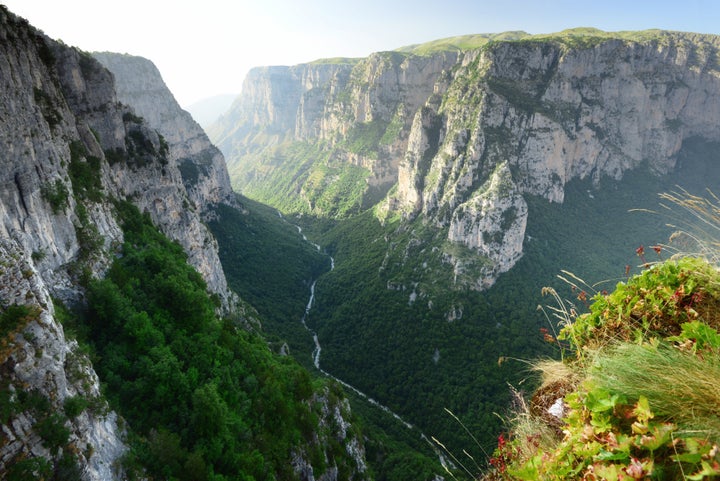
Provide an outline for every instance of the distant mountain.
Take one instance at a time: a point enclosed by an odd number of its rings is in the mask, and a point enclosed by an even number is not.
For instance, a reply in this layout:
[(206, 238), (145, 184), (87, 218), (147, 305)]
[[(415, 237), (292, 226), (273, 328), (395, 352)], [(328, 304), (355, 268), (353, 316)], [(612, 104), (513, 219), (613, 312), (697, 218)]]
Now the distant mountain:
[(223, 94), (203, 99), (183, 108), (190, 113), (195, 120), (203, 129), (207, 130), (210, 125), (217, 121), (219, 117), (229, 109), (233, 101), (237, 98), (237, 94)]

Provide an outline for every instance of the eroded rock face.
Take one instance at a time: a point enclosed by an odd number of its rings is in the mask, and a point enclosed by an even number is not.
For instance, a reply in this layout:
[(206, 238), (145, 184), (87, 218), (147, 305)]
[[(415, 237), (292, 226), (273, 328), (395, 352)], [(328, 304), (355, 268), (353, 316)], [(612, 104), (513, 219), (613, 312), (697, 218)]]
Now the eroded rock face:
[[(262, 167), (254, 164), (245, 165), (240, 159), (288, 141), (322, 143), (325, 151), (332, 152), (333, 161), (343, 162), (365, 168), (369, 173), (367, 185), (385, 192), (397, 181), (397, 165), (407, 144), (407, 137), (414, 113), (430, 97), (439, 75), (456, 62), (457, 53), (447, 52), (427, 57), (420, 57), (394, 52), (381, 52), (364, 59), (299, 65), (291, 67), (265, 67), (253, 69), (245, 80), (241, 94), (228, 113), (209, 129), (211, 138), (225, 154), (231, 171), (235, 173), (236, 187), (242, 190), (244, 177), (252, 178), (254, 169)], [(370, 137), (374, 142), (369, 149), (355, 141)]]
[[(490, 287), (498, 275), (509, 270), (521, 257), (528, 212), (527, 204), (513, 182), (508, 163), (501, 163), (487, 181), (474, 193), (472, 197), (458, 206), (453, 212), (449, 227), (448, 240), (464, 245), (490, 260), (490, 268), (484, 270), (485, 277), (478, 279), (478, 288)], [(457, 271), (459, 262), (453, 262)]]
[(212, 144), (199, 124), (193, 120), (192, 116), (181, 108), (165, 84), (159, 72), (153, 63), (145, 58), (121, 54), (104, 52), (93, 53), (93, 57), (113, 73), (119, 101), (132, 107), (145, 122), (160, 133), (168, 144), (168, 161), (177, 163), (190, 199), (203, 212), (210, 206), (221, 203), (232, 203), (234, 197), (222, 153)]
[[(66, 339), (62, 325), (57, 322), (48, 287), (27, 253), (18, 243), (6, 238), (0, 238), (0, 298), (5, 306), (24, 306), (28, 313), (9, 326), (9, 333), (4, 334), (0, 355), (0, 388), (8, 394), (8, 401), (15, 405), (6, 421), (0, 426), (3, 441), (0, 445), (0, 466), (9, 469), (25, 458), (52, 460), (57, 456), (55, 443), (63, 443), (58, 447), (75, 453), (78, 472), (86, 480), (100, 480), (121, 479), (122, 472), (118, 462), (127, 449), (122, 439), (124, 432), (118, 427), (116, 414), (109, 410), (101, 395), (99, 380), (89, 360), (79, 347), (77, 341)], [(78, 413), (71, 416), (62, 415), (74, 399), (89, 404)], [(67, 432), (66, 440), (57, 441), (46, 426), (59, 426)], [(39, 407), (46, 404), (46, 409)]]
[[(714, 59), (720, 42), (717, 37), (690, 34), (666, 33), (645, 42), (610, 39), (575, 48), (556, 42), (501, 42), (491, 48), (465, 55), (440, 103), (432, 98), (416, 116), (404, 161), (399, 166), (397, 194), (390, 205), (410, 216), (422, 215), (436, 218), (441, 225), (450, 225), (449, 238), (475, 248), (486, 257), (494, 249), (476, 241), (478, 228), (487, 236), (497, 230), (487, 224), (488, 219), (518, 218), (517, 193), (543, 196), (553, 202), (563, 202), (565, 184), (576, 177), (597, 180), (605, 176), (620, 179), (625, 172), (646, 163), (653, 171), (665, 174), (674, 168), (676, 155), (685, 139), (697, 136), (710, 140), (720, 139), (720, 80)], [(512, 173), (507, 198), (495, 198), (493, 210), (505, 212), (488, 218), (487, 209), (468, 209), (503, 162), (508, 164)], [(519, 258), (517, 247), (523, 236), (524, 224), (515, 224), (490, 256), (496, 272), (506, 271)], [(460, 218), (465, 219), (465, 228), (457, 229)], [(475, 223), (476, 229), (467, 229), (467, 222)]]
[[(318, 427), (311, 445), (291, 453), (293, 469), (301, 481), (338, 481), (344, 478), (338, 473), (349, 473), (348, 479), (356, 481), (371, 479), (366, 462), (364, 443), (360, 434), (350, 421), (351, 415), (351, 410), (349, 402), (346, 398), (339, 399), (331, 394), (329, 389), (325, 388), (322, 392), (314, 394), (309, 403), (319, 407), (319, 414)], [(323, 453), (325, 470), (318, 473), (310, 461), (308, 449), (319, 449)], [(344, 447), (345, 453), (341, 456), (333, 452), (332, 445), (340, 445)]]
[[(255, 163), (262, 149), (253, 139), (266, 139), (271, 130), (276, 143), (288, 139), (309, 143), (328, 153), (328, 162), (357, 164), (370, 172), (362, 188), (392, 193), (380, 204), (382, 215), (397, 213), (410, 220), (421, 217), (442, 228), (449, 228), (449, 240), (471, 248), (488, 261), (477, 283), (482, 286), (513, 265), (520, 253), (525, 224), (507, 224), (514, 229), (501, 237), (488, 222), (516, 217), (523, 209), (516, 196), (538, 195), (552, 202), (563, 202), (566, 183), (572, 179), (620, 178), (629, 170), (644, 165), (661, 175), (672, 171), (682, 142), (696, 136), (715, 142), (720, 136), (720, 70), (716, 62), (720, 40), (716, 36), (671, 32), (646, 32), (635, 35), (562, 36), (530, 37), (520, 41), (495, 41), (478, 50), (418, 56), (393, 51), (374, 54), (350, 67), (311, 65), (256, 70), (249, 76), (233, 111), (216, 128), (230, 166), (246, 162), (236, 174), (239, 188), (243, 182), (262, 183), (262, 177), (251, 173), (282, 168), (283, 159), (266, 150), (260, 167)], [(477, 203), (499, 165), (508, 163), (511, 198), (484, 199), (482, 208)], [(300, 73), (324, 68), (333, 71), (302, 84)], [(492, 248), (477, 240), (479, 229), (487, 236), (506, 239)], [(301, 197), (304, 185), (296, 189)]]
[[(505, 237), (510, 243), (488, 258), (487, 245), (465, 236), (457, 223), (476, 212), (475, 226), (490, 235), (495, 230), (487, 224), (489, 218), (509, 218), (519, 207), (516, 195), (538, 195), (552, 202), (563, 202), (566, 182), (576, 178), (621, 178), (625, 172), (643, 165), (660, 174), (671, 172), (683, 141), (696, 136), (713, 142), (720, 137), (720, 71), (716, 62), (720, 39), (711, 35), (653, 31), (623, 37), (611, 35), (530, 37), (520, 41), (496, 41), (478, 50), (419, 56), (390, 52), (374, 54), (347, 67), (317, 64), (255, 70), (247, 79), (240, 100), (216, 129), (231, 166), (247, 161), (237, 182), (263, 182), (249, 173), (261, 148), (251, 140), (271, 133), (276, 142), (289, 138), (311, 143), (330, 153), (330, 160), (362, 166), (370, 172), (365, 188), (384, 186), (379, 192), (392, 190), (379, 209), (386, 215), (394, 211), (409, 219), (422, 216), (442, 228), (450, 227), (450, 239), (472, 248), (490, 261), (488, 273), (493, 277), (510, 267), (518, 257), (516, 244), (523, 238), (522, 226)], [(513, 198), (493, 200), (504, 215), (488, 216), (489, 208), (469, 208), (497, 170), (506, 161), (511, 175)], [(263, 169), (283, 169), (283, 159), (268, 154)], [(307, 75), (308, 83), (299, 82), (303, 72), (335, 69), (326, 75)], [(376, 142), (369, 148), (352, 151), (357, 139)]]
[(222, 153), (211, 143), (203, 130), (192, 118), (190, 114), (181, 108), (165, 84), (158, 70), (152, 62), (141, 57), (105, 52), (94, 53), (93, 57), (110, 70), (114, 76), (118, 99), (122, 103), (131, 106), (136, 114), (150, 127), (162, 136), (162, 142), (167, 146), (166, 163), (163, 167), (163, 175), (151, 174), (138, 179), (134, 171), (128, 175), (117, 175), (116, 182), (123, 191), (137, 197), (136, 203), (142, 210), (150, 212), (154, 221), (168, 237), (179, 242), (188, 254), (190, 263), (202, 274), (211, 291), (219, 294), (226, 305), (232, 300), (217, 253), (217, 242), (202, 222), (214, 206), (221, 203), (234, 204), (234, 196)]

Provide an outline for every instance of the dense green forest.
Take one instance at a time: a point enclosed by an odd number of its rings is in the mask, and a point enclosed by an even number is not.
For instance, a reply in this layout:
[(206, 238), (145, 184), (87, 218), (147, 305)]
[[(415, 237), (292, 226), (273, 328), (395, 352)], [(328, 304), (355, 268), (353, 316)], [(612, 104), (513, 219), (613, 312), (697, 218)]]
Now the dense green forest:
[(296, 476), (289, 461), (293, 450), (303, 447), (319, 473), (335, 463), (346, 477), (352, 468), (340, 439), (326, 435), (327, 446), (319, 446), (316, 438), (322, 407), (320, 395), (331, 405), (338, 402), (340, 391), (330, 383), (314, 381), (306, 370), (290, 357), (274, 355), (268, 348), (266, 340), (244, 319), (218, 318), (215, 313), (216, 308), (200, 275), (187, 264), (182, 248), (165, 237), (131, 204), (120, 202), (117, 206), (125, 237), (123, 247), (104, 279), (90, 281), (88, 288), (88, 310), (79, 326), (85, 333), (94, 357), (94, 363), (111, 406), (127, 420), (132, 430), (131, 449), (124, 463), (131, 474), (145, 471), (154, 479), (220, 480), (225, 479), (292, 479)]
[[(301, 352), (312, 351), (312, 338), (302, 326), (300, 320), (304, 312), (310, 293), (310, 284), (323, 273), (330, 270), (330, 260), (328, 256), (320, 252), (308, 242), (304, 242), (296, 227), (283, 219), (275, 209), (238, 195), (242, 210), (222, 204), (216, 207), (214, 219), (207, 224), (218, 240), (220, 258), (231, 288), (256, 309), (262, 317), (265, 335), (276, 344), (287, 342), (293, 353), (297, 348)], [(312, 363), (303, 362), (306, 367), (311, 367)]]
[[(276, 350), (287, 343), (292, 355), (310, 371), (321, 376), (313, 366), (311, 354), (314, 347), (311, 334), (302, 326), (301, 320), (310, 296), (310, 285), (313, 280), (330, 271), (330, 257), (302, 238), (296, 226), (279, 216), (276, 210), (238, 195), (242, 210), (220, 204), (216, 211), (217, 217), (208, 224), (219, 243), (220, 258), (231, 288), (257, 309), (263, 321), (263, 332)], [(435, 452), (427, 440), (422, 439), (417, 429), (409, 430), (390, 415), (372, 405), (351, 391), (345, 390), (352, 402), (353, 411), (361, 417), (368, 459), (377, 480), (414, 480), (430, 479), (443, 471)]]

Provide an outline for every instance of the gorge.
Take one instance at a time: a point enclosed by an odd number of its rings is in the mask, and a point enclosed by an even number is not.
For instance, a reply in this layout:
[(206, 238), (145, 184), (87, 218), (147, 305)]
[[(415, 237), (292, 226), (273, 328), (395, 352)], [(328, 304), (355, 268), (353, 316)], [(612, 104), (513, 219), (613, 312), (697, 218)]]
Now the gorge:
[(598, 293), (643, 270), (637, 247), (664, 244), (673, 230), (660, 215), (658, 193), (679, 189), (700, 192), (720, 182), (720, 50), (718, 36), (660, 31), (611, 33), (581, 28), (542, 36), (519, 32), (461, 37), (372, 54), (363, 59), (331, 59), (293, 66), (259, 67), (249, 74), (233, 107), (206, 133), (177, 103), (150, 59), (108, 52), (86, 53), (51, 39), (0, 5), (0, 259), (0, 479), (164, 479), (435, 480), (476, 475), (486, 469), (512, 402), (512, 386), (528, 395), (538, 382), (523, 366), (528, 359), (561, 355), (540, 333), (554, 324), (536, 306), (546, 304), (541, 288), (551, 285), (580, 310), (588, 304), (556, 276), (579, 275)]
[(336, 259), (336, 270), (320, 278), (312, 327), (322, 340), (325, 369), (374, 397), (461, 453), (471, 441), (444, 409), (458, 413), (489, 451), (502, 424), (492, 413), (504, 413), (511, 399), (505, 383), (525, 383), (523, 369), (498, 360), (553, 355), (539, 331), (550, 326), (536, 307), (543, 304), (542, 287), (560, 284), (556, 276), (566, 269), (604, 290), (638, 269), (637, 246), (666, 243), (672, 231), (661, 217), (639, 211), (660, 211), (658, 193), (683, 187), (697, 194), (717, 183), (717, 36), (658, 31), (608, 33), (591, 29), (576, 29), (549, 35), (508, 34), (460, 37), (354, 59), (334, 59), (287, 67), (262, 67), (251, 72), (235, 105), (209, 131), (211, 138), (225, 154), (233, 186), (246, 196), (269, 204), (291, 217)]

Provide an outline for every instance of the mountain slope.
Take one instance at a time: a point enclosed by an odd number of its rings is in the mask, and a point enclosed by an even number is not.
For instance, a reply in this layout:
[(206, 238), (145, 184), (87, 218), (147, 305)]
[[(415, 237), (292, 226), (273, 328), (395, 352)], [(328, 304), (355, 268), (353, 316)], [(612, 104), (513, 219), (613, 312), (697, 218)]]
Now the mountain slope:
[[(267, 70), (259, 69), (249, 75), (238, 103), (211, 131), (211, 136), (226, 156), (235, 187), (250, 197), (270, 203), (286, 211), (343, 217), (375, 204), (392, 188), (381, 215), (426, 216), (448, 230), (447, 240), (476, 252), (487, 260), (473, 282), (478, 288), (489, 285), (521, 257), (527, 210), (520, 196), (531, 193), (561, 203), (565, 184), (573, 178), (621, 178), (624, 172), (646, 163), (657, 174), (671, 171), (682, 142), (696, 136), (715, 142), (719, 107), (716, 59), (719, 40), (714, 36), (656, 31), (615, 34), (586, 29), (545, 36), (526, 36), (518, 40), (493, 40), (474, 50), (430, 49), (423, 55), (401, 52), (378, 53), (352, 64), (304, 65)], [(501, 218), (508, 224), (501, 232), (488, 229)]]

